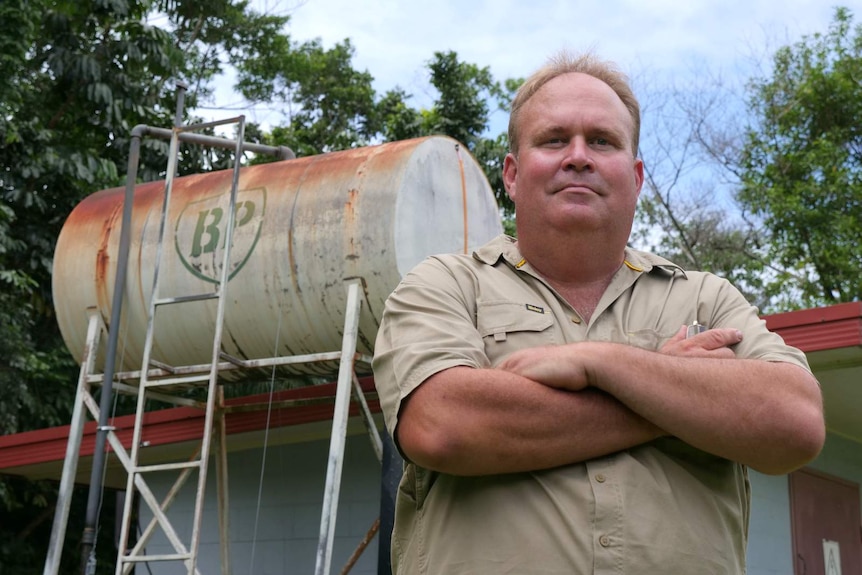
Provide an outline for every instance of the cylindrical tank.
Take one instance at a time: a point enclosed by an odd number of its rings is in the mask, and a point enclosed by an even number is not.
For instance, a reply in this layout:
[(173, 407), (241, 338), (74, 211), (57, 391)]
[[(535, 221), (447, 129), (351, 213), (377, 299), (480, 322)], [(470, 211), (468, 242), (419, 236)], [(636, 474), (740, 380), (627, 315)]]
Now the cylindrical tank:
[[(298, 355), (340, 350), (346, 303), (346, 279), (361, 278), (365, 287), (360, 323), (358, 352), (371, 354), (385, 299), (410, 268), (430, 254), (471, 251), (502, 231), (498, 207), (483, 172), (464, 147), (448, 137), (433, 136), (243, 168), (240, 174), (222, 350), (243, 359)], [(108, 326), (116, 271), (124, 188), (99, 191), (84, 199), (70, 214), (60, 234), (54, 255), (53, 292), (59, 326), (71, 354), (81, 362), (89, 313), (96, 309)], [(232, 170), (176, 178), (173, 183), (159, 274), (159, 298), (176, 297), (212, 292), (221, 270)], [(147, 309), (151, 297), (165, 182), (152, 182), (135, 187), (131, 229), (132, 239), (117, 359), (118, 370), (140, 370), (147, 327)], [(152, 358), (175, 367), (209, 362), (218, 302), (207, 300), (158, 307), (155, 324)], [(330, 367), (307, 365), (292, 371), (302, 373), (326, 373)]]

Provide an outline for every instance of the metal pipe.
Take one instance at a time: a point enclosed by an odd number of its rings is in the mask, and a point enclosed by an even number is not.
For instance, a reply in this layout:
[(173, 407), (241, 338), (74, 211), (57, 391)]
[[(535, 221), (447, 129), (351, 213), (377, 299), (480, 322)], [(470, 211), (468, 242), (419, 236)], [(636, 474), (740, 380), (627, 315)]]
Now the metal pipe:
[(102, 493), (102, 479), (106, 458), (105, 450), (112, 397), (112, 387), (118, 343), (118, 335), (120, 323), (120, 312), (125, 288), (131, 239), (131, 226), (133, 199), (139, 162), (142, 126), (137, 126), (132, 132), (121, 226), (121, 231), (114, 291), (112, 301), (112, 310), (109, 327), (103, 383), (100, 400), (100, 413), (95, 444), (81, 548), (82, 574), (87, 575), (95, 572), (95, 557), (91, 557), (94, 547), (100, 500)]
[(378, 531), (380, 524), (380, 518), (378, 517), (372, 524), (365, 536), (351, 555), (345, 565), (341, 570), (340, 575), (348, 575)]
[[(233, 149), (237, 141), (217, 136), (211, 136), (189, 132), (181, 131), (178, 138), (181, 142), (227, 149)], [(295, 159), (296, 155), (291, 148), (284, 146), (272, 146), (261, 144), (246, 142), (242, 145), (245, 151), (275, 156), (279, 160)], [(172, 130), (146, 126), (138, 126), (146, 129), (146, 134), (168, 140), (172, 137)]]
[(336, 389), (336, 401), (334, 409), (325, 487), (321, 518), (320, 533), (316, 558), (315, 575), (329, 575), (334, 541), (335, 526), (342, 475), (344, 453), (350, 402), (352, 376), (354, 372), (354, 358), (358, 336), (358, 322), (362, 301), (359, 296), (361, 287), (359, 280), (348, 280), (347, 285), (348, 294), (344, 327), (342, 350)]

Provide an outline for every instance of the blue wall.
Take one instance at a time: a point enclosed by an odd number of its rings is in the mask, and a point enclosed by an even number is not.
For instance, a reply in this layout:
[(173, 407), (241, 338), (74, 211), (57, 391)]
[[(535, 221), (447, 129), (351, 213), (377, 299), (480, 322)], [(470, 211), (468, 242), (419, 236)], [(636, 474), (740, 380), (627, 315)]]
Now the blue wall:
[[(329, 443), (329, 439), (267, 448), (265, 462), (261, 448), (229, 453), (229, 514), (233, 573), (248, 575), (307, 575), (314, 572), (328, 457)], [(379, 514), (381, 468), (371, 448), (369, 438), (364, 434), (349, 437), (347, 441), (336, 525), (331, 573), (339, 573)], [(220, 573), (218, 519), (217, 515), (215, 473), (211, 458), (197, 567), (201, 573)], [(188, 544), (194, 505), (194, 486), (189, 482), (168, 514), (183, 542)], [(351, 575), (376, 575), (378, 541), (376, 536), (351, 571)], [(180, 562), (149, 562), (150, 572), (156, 575), (186, 575)], [(147, 554), (174, 553), (160, 529), (147, 550)], [(174, 479), (166, 473), (155, 481), (150, 474), (147, 478), (158, 498), (166, 493)], [(149, 508), (143, 503), (141, 513), (144, 526), (150, 518)], [(147, 572), (143, 566), (137, 572)]]

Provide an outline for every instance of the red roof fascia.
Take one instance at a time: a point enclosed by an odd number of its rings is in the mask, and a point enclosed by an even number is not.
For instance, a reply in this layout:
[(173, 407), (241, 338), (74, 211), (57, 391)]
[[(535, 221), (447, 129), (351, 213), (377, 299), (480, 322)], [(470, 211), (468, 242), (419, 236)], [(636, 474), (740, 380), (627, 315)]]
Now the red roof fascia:
[[(68, 425), (0, 437), (0, 470), (8, 468), (60, 460), (64, 459), (70, 430)], [(276, 407), (269, 411), (259, 410), (226, 413), (226, 430), (229, 435), (265, 429), (268, 425), (270, 429), (328, 420), (332, 419), (333, 406), (330, 401), (319, 404)], [(203, 434), (205, 410), (189, 407), (180, 407), (145, 413), (142, 440), (152, 446), (201, 440)], [(307, 399), (335, 398), (336, 383), (329, 383), (279, 392), (272, 395), (273, 402)], [(127, 450), (131, 445), (134, 429), (134, 415), (115, 417), (110, 423)], [(85, 424), (79, 453), (81, 457), (92, 456), (95, 446), (97, 421), (90, 421)], [(225, 403), (229, 406), (256, 404), (268, 404), (270, 397), (269, 393), (232, 399)], [(374, 391), (373, 378), (360, 378), (360, 384), (364, 392)], [(380, 412), (378, 400), (372, 400), (368, 402), (371, 412)], [(359, 415), (359, 409), (355, 402), (351, 402), (350, 416)]]
[(807, 352), (850, 347), (862, 345), (862, 302), (849, 302), (826, 307), (794, 311), (764, 316), (768, 328), (782, 336), (786, 343)]

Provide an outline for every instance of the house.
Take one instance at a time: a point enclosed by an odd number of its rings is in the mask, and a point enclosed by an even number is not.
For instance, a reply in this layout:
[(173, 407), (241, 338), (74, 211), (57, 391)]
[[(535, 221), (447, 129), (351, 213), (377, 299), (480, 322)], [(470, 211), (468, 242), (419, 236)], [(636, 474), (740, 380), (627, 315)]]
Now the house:
[[(823, 453), (806, 467), (789, 475), (769, 476), (751, 471), (752, 500), (747, 571), (750, 575), (862, 573), (860, 489), (862, 482), (862, 301), (765, 316), (768, 327), (805, 352), (823, 390), (828, 433)], [(227, 416), (231, 561), (235, 573), (312, 573), (315, 565), (331, 423), (333, 384), (327, 384), (280, 392), (271, 411), (252, 410), (249, 406), (269, 397), (237, 398)], [(335, 533), (333, 572), (350, 562), (353, 574), (377, 574), (380, 537), (375, 537), (382, 496), (381, 468), (358, 416), (350, 418)], [(68, 426), (0, 437), (0, 473), (56, 479), (61, 476)], [(145, 458), (159, 460), (186, 456), (199, 436), (200, 410), (182, 407), (147, 414)], [(198, 563), (201, 574), (220, 572), (215, 483), (209, 480)], [(95, 435), (95, 422), (86, 425), (77, 480), (86, 484)], [(111, 458), (104, 485), (124, 489), (124, 470)], [(193, 507), (194, 494), (188, 488), (179, 495), (172, 509), (181, 515)], [(127, 446), (133, 423), (129, 416), (113, 422)], [(177, 566), (150, 563), (151, 573), (180, 573)], [(165, 494), (173, 481), (166, 477), (152, 482), (153, 490)], [(169, 549), (166, 540), (152, 539), (148, 554)], [(363, 378), (360, 386), (373, 397), (373, 379)], [(142, 525), (147, 523), (146, 506), (141, 506)], [(372, 400), (369, 407), (376, 412), (380, 407)]]
[(860, 484), (862, 480), (862, 302), (853, 302), (828, 307), (783, 313), (766, 317), (767, 327), (781, 335), (787, 343), (803, 350), (822, 387), (828, 436), (822, 454), (806, 467), (787, 476), (768, 476), (751, 472), (752, 496), (752, 512), (749, 541), (748, 570), (749, 574), (808, 573), (862, 573), (862, 538), (860, 534)]

